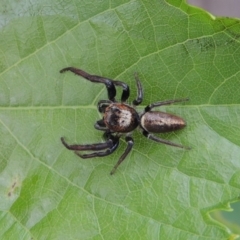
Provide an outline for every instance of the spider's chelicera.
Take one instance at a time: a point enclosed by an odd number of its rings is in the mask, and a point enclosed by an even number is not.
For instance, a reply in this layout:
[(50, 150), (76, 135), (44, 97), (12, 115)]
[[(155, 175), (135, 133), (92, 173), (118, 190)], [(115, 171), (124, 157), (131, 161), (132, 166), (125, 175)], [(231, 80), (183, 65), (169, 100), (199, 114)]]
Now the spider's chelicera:
[[(108, 100), (100, 100), (98, 103), (98, 111), (103, 114), (103, 118), (95, 123), (94, 127), (98, 130), (104, 131), (103, 137), (104, 135), (105, 142), (101, 143), (78, 145), (71, 145), (67, 144), (62, 136), (61, 140), (66, 149), (73, 150), (80, 157), (85, 159), (86, 158), (101, 157), (106, 156), (114, 152), (117, 148), (119, 144), (119, 140), (121, 136), (125, 135), (125, 140), (127, 143), (127, 147), (110, 173), (112, 175), (116, 170), (132, 149), (134, 142), (131, 136), (132, 131), (138, 127), (139, 127), (144, 136), (156, 142), (165, 144), (181, 148), (190, 149), (190, 148), (162, 139), (152, 134), (153, 133), (162, 133), (174, 131), (182, 128), (186, 126), (185, 121), (180, 117), (172, 114), (159, 111), (152, 111), (155, 107), (159, 107), (163, 105), (167, 105), (178, 102), (188, 101), (188, 98), (163, 101), (153, 103), (146, 106), (143, 112), (139, 113), (135, 110), (135, 106), (141, 104), (143, 97), (143, 93), (142, 86), (136, 73), (135, 76), (137, 87), (137, 98), (132, 103), (132, 105), (127, 104), (126, 102), (130, 94), (129, 86), (125, 83), (117, 80), (112, 80), (101, 76), (91, 75), (80, 69), (72, 67), (68, 67), (61, 70), (60, 74), (66, 71), (70, 71), (92, 82), (105, 84), (108, 94)], [(119, 86), (123, 89), (120, 103), (115, 100), (116, 92), (115, 86)], [(92, 151), (92, 153), (85, 154), (81, 154), (80, 151)]]

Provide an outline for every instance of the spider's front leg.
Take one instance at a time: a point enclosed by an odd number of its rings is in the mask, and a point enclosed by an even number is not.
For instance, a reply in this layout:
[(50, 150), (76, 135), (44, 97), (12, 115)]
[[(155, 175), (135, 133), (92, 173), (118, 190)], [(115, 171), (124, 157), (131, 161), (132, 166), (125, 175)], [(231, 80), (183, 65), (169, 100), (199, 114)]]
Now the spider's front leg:
[(115, 101), (116, 91), (115, 84), (116, 86), (120, 86), (124, 89), (123, 90), (121, 98), (121, 101), (124, 102), (128, 99), (130, 93), (129, 88), (129, 86), (123, 82), (117, 80), (113, 80), (103, 77), (95, 75), (92, 75), (80, 69), (79, 69), (72, 67), (68, 67), (61, 70), (60, 69), (60, 73), (64, 73), (66, 71), (70, 71), (92, 82), (105, 84), (106, 87), (108, 92), (108, 96), (109, 100), (114, 101)]

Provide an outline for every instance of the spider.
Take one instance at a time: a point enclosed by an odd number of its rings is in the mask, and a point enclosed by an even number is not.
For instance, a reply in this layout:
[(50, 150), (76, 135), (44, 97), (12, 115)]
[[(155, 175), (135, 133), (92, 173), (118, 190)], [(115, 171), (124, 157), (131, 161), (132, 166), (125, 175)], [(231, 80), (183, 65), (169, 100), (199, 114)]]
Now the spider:
[[(137, 88), (137, 97), (132, 103), (132, 105), (127, 104), (126, 102), (130, 94), (129, 86), (124, 82), (90, 74), (80, 69), (72, 67), (68, 67), (60, 70), (60, 73), (70, 71), (94, 83), (100, 83), (105, 84), (108, 94), (108, 100), (100, 100), (97, 105), (99, 112), (103, 114), (103, 118), (95, 123), (94, 127), (98, 130), (104, 131), (103, 137), (104, 135), (105, 142), (101, 143), (78, 145), (69, 145), (62, 136), (61, 140), (62, 144), (68, 149), (74, 151), (76, 155), (84, 159), (88, 158), (101, 157), (112, 154), (118, 147), (120, 137), (124, 135), (127, 146), (125, 150), (113, 168), (110, 173), (112, 175), (127, 156), (132, 149), (134, 142), (133, 138), (131, 136), (133, 130), (139, 127), (143, 135), (153, 141), (181, 148), (190, 149), (190, 148), (159, 138), (151, 133), (163, 133), (178, 130), (184, 128), (186, 125), (185, 121), (180, 117), (172, 114), (158, 111), (151, 111), (156, 107), (167, 105), (178, 102), (188, 101), (188, 98), (155, 102), (147, 105), (142, 113), (138, 113), (135, 109), (143, 100), (143, 91), (142, 86), (137, 74), (135, 72), (135, 77)], [(121, 102), (117, 102), (115, 99), (116, 94), (116, 90), (115, 86), (120, 86), (122, 89)], [(92, 151), (92, 153), (85, 154), (81, 154), (80, 151)]]

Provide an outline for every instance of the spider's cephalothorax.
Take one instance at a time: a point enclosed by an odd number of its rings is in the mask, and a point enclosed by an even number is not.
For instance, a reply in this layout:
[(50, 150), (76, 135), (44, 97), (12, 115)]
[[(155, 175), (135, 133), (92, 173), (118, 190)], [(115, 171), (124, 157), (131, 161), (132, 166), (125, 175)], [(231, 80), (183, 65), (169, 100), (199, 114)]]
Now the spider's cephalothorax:
[(139, 124), (139, 116), (135, 109), (125, 104), (121, 103), (111, 103), (105, 110), (103, 120), (107, 128), (113, 132), (119, 132), (126, 133), (130, 132), (136, 128)]
[[(122, 135), (125, 134), (125, 139), (127, 143), (127, 148), (118, 161), (110, 173), (113, 174), (117, 168), (130, 152), (133, 146), (133, 138), (130, 136), (132, 131), (139, 126), (144, 136), (156, 142), (162, 143), (173, 146), (187, 149), (191, 149), (189, 148), (160, 138), (150, 133), (161, 133), (173, 131), (183, 128), (186, 124), (182, 118), (168, 113), (157, 111), (152, 111), (153, 108), (174, 103), (177, 102), (188, 101), (188, 99), (178, 99), (158, 102), (147, 105), (143, 112), (139, 114), (134, 108), (141, 103), (143, 98), (143, 93), (142, 86), (136, 74), (135, 76), (138, 92), (137, 97), (133, 102), (131, 106), (126, 103), (130, 93), (128, 85), (120, 81), (108, 79), (107, 78), (89, 74), (82, 70), (72, 67), (68, 67), (61, 70), (60, 72), (70, 71), (92, 82), (105, 84), (108, 92), (108, 100), (100, 100), (98, 103), (98, 110), (103, 114), (103, 118), (95, 123), (95, 128), (104, 132), (105, 143), (101, 143), (80, 145), (70, 145), (65, 142), (64, 138), (60, 138), (63, 144), (68, 150), (74, 150), (76, 154), (82, 158), (102, 157), (113, 153), (117, 148), (119, 144), (119, 140)], [(121, 86), (123, 90), (120, 103), (115, 101), (116, 91), (115, 86)], [(92, 153), (84, 154), (80, 154), (81, 151), (92, 151)]]

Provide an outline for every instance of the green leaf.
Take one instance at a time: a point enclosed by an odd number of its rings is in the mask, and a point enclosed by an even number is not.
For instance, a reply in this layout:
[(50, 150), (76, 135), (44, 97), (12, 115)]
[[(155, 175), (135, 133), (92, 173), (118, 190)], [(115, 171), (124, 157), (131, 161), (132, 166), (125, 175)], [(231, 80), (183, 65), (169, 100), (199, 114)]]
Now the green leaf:
[[(190, 7), (183, 1), (164, 0), (104, 1), (35, 1), (25, 2), (11, 0), (0, 2), (0, 151), (0, 239), (7, 239), (202, 239), (235, 239), (235, 235), (209, 217), (209, 212), (218, 209), (229, 210), (229, 203), (238, 199), (240, 191), (240, 129), (239, 125), (240, 107), (240, 39), (240, 22), (236, 19), (214, 17), (199, 9)], [(162, 135), (165, 139), (191, 147), (190, 151), (151, 142), (136, 131), (133, 135), (135, 142), (134, 149), (112, 177), (109, 173), (126, 147), (124, 140), (120, 142), (120, 147), (108, 157), (83, 160), (67, 149), (59, 141), (63, 135), (69, 143), (88, 143), (103, 142), (102, 133), (94, 129), (93, 125), (100, 117), (96, 107), (98, 101), (108, 97), (104, 85), (92, 83), (70, 73), (60, 74), (59, 70), (68, 66), (78, 67), (90, 73), (124, 81), (131, 87), (131, 102), (136, 96), (134, 72), (138, 73), (144, 88), (144, 100), (138, 111), (151, 102), (176, 98), (189, 97), (191, 102), (164, 107), (160, 109), (183, 117), (187, 122), (187, 127), (180, 131)]]

